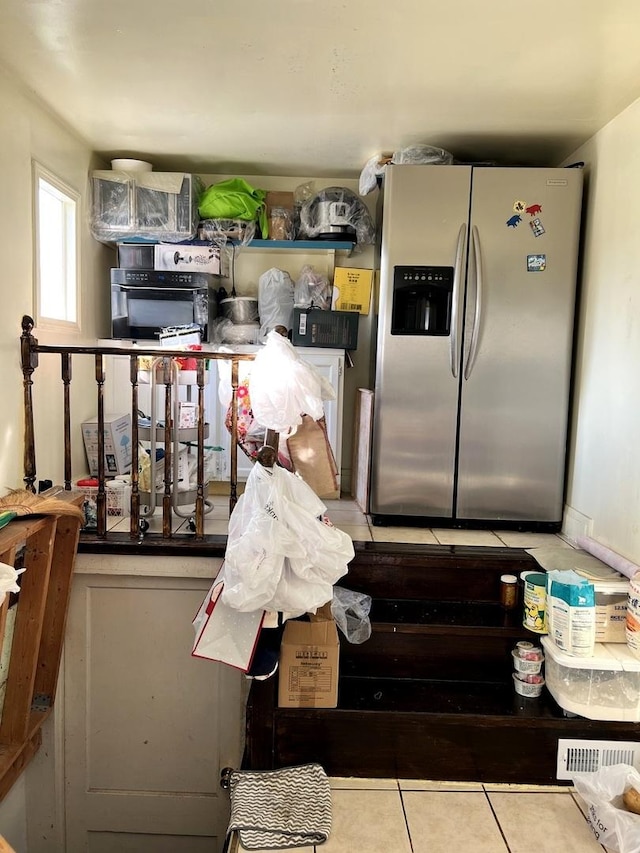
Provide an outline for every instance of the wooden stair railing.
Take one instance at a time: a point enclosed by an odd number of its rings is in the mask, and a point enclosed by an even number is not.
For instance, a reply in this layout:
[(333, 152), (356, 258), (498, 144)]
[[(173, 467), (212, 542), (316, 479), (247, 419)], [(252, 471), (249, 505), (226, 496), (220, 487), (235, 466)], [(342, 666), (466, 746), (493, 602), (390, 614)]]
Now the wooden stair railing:
[[(22, 319), (20, 339), (25, 423), (24, 448), (24, 483), (27, 490), (35, 492), (36, 474), (36, 440), (34, 422), (34, 376), (41, 354), (54, 354), (60, 357), (64, 413), (61, 428), (64, 445), (64, 489), (70, 491), (72, 487), (71, 447), (72, 439), (71, 397), (72, 365), (73, 356), (93, 356), (95, 364), (96, 404), (98, 431), (98, 446), (97, 539), (104, 539), (107, 535), (107, 504), (105, 487), (106, 475), (104, 460), (104, 414), (105, 356), (129, 356), (130, 367), (132, 444), (130, 526), (129, 537), (133, 540), (140, 539), (140, 500), (138, 464), (138, 378), (141, 356), (162, 356), (163, 364), (161, 370), (165, 387), (165, 447), (171, 447), (171, 359), (185, 357), (185, 351), (166, 348), (135, 346), (61, 346), (41, 345), (33, 334), (34, 320), (25, 314)], [(188, 351), (189, 358), (196, 359), (199, 414), (197, 448), (197, 493), (195, 511), (195, 540), (204, 539), (204, 408), (205, 362), (209, 360), (231, 361), (231, 435), (237, 435), (237, 393), (239, 381), (239, 361), (253, 361), (254, 354), (236, 354), (200, 351)], [(171, 507), (169, 497), (173, 486), (170, 459), (170, 455), (165, 456), (162, 537), (171, 538)], [(230, 513), (237, 502), (237, 442), (230, 441), (230, 485), (229, 508)], [(81, 443), (80, 426), (76, 424), (78, 439)]]
[[(42, 741), (41, 728), (53, 709), (63, 643), (73, 570), (79, 537), (80, 521), (72, 516), (34, 516), (17, 518), (0, 530), (0, 562), (25, 569), (20, 578), (20, 591), (15, 598), (7, 594), (0, 608), (0, 647), (10, 645), (0, 723), (0, 800), (6, 795), (38, 749)], [(56, 496), (80, 506), (82, 495), (62, 492)], [(15, 608), (15, 620), (8, 620), (9, 608)], [(12, 636), (7, 636), (7, 626), (13, 621)]]

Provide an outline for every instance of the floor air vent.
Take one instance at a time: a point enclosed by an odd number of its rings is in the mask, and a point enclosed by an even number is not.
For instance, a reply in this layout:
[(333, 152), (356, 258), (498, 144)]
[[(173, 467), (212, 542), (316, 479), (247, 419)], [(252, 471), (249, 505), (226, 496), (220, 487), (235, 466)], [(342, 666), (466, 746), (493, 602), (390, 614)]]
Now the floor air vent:
[(570, 780), (575, 772), (594, 772), (603, 767), (621, 763), (628, 764), (640, 770), (640, 743), (630, 742), (581, 740), (560, 739), (558, 743), (557, 766), (556, 778), (563, 780)]

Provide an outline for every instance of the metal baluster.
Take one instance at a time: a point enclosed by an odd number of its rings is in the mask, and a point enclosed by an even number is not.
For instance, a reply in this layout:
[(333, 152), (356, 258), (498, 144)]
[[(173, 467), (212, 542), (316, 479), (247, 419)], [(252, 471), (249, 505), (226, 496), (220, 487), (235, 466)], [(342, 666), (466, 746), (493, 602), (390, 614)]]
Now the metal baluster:
[[(164, 483), (163, 506), (163, 538), (170, 538), (172, 525), (172, 471), (171, 467), (172, 455), (172, 360), (165, 356), (162, 360), (163, 376), (163, 381), (165, 388), (165, 416), (164, 439)], [(173, 488), (177, 488), (179, 484), (175, 483)], [(155, 484), (151, 483), (151, 488), (155, 488)], [(152, 424), (152, 429), (155, 429), (155, 424)]]
[(133, 354), (130, 358), (130, 367), (132, 426), (132, 453), (130, 511), (130, 538), (137, 538), (140, 534), (139, 526), (140, 516), (139, 471), (139, 442), (138, 419), (139, 404), (138, 399), (138, 357)]
[(204, 434), (204, 395), (205, 373), (205, 359), (199, 358), (197, 364), (198, 407), (197, 438), (197, 489), (195, 507), (195, 538), (201, 540), (204, 536)]
[(231, 460), (230, 483), (230, 489), (229, 512), (231, 514), (237, 502), (237, 396), (239, 369), (238, 359), (232, 358), (231, 373), (231, 385), (232, 389), (231, 408)]

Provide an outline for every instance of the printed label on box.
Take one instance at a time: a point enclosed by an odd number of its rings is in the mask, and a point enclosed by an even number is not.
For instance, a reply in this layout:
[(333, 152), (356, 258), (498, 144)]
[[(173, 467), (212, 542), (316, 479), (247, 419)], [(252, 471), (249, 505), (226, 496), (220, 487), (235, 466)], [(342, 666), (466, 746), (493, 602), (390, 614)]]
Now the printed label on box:
[(334, 288), (332, 302), (332, 309), (347, 311), (357, 311), (361, 314), (368, 314), (370, 310), (373, 271), (369, 269), (348, 268), (336, 267), (334, 277)]

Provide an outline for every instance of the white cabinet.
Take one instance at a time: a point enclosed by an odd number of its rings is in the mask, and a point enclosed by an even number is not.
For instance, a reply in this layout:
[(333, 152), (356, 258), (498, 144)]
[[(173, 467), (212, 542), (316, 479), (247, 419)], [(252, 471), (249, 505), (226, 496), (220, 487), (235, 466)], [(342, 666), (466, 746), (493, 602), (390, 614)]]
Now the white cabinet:
[[(342, 436), (344, 365), (345, 355), (344, 350), (299, 347), (295, 349), (328, 380), (336, 394), (336, 400), (325, 401), (324, 406), (328, 438), (334, 454), (340, 480), (342, 449)], [(230, 434), (225, 425), (226, 410), (218, 403), (218, 389), (219, 375), (216, 360), (211, 360), (211, 381), (207, 391), (211, 395), (208, 408), (211, 412), (211, 444), (224, 448), (218, 455), (216, 467), (216, 479), (227, 480), (230, 475)], [(253, 464), (239, 447), (238, 452), (238, 480), (245, 482)], [(250, 372), (252, 361), (242, 361), (239, 365), (239, 376), (240, 380)], [(257, 352), (261, 347), (244, 346), (241, 352)]]

